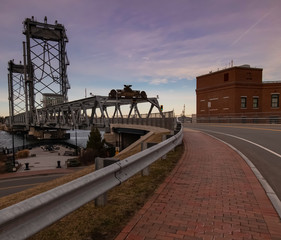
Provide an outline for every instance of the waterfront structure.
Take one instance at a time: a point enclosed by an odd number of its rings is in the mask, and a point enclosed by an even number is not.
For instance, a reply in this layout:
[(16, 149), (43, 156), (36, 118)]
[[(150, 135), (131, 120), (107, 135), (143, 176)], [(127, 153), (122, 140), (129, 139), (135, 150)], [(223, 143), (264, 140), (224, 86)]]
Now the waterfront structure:
[(42, 94), (43, 98), (43, 107), (47, 107), (56, 105), (61, 104), (65, 103), (64, 102), (64, 98), (63, 95), (59, 94), (45, 93)]
[(272, 82), (262, 81), (262, 68), (253, 68), (248, 65), (244, 65), (240, 66), (235, 66), (203, 75), (197, 77), (196, 96), (197, 94), (197, 122), (218, 122), (268, 122), (272, 123), (277, 122), (281, 122), (280, 95), (281, 91), (281, 81)]

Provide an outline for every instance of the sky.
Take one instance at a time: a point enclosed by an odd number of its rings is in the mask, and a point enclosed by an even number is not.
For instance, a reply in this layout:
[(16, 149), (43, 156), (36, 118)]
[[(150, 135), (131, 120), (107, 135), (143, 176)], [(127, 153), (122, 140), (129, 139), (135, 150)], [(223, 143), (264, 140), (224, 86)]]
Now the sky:
[(22, 22), (32, 16), (41, 23), (47, 15), (48, 23), (53, 24), (56, 20), (65, 26), (69, 41), (66, 47), (69, 61), (68, 76), (71, 87), (68, 93), (69, 100), (77, 100), (85, 97), (85, 93), (97, 95), (107, 96), (111, 89), (122, 89), (124, 84), (132, 84), (132, 89), (145, 91), (149, 97), (158, 97), (159, 104), (163, 105), (164, 111), (174, 110), (176, 115), (181, 115), (185, 105), (185, 115), (196, 114), (196, 76), (230, 67), (231, 60), (235, 66), (248, 64), (252, 67), (263, 68), (263, 81), (281, 81), (281, 0), (78, 0), (24, 0), (0, 0), (0, 116), (5, 116), (9, 114), (7, 70), (9, 60), (14, 59), (15, 63), (22, 61), (22, 43), (25, 39)]

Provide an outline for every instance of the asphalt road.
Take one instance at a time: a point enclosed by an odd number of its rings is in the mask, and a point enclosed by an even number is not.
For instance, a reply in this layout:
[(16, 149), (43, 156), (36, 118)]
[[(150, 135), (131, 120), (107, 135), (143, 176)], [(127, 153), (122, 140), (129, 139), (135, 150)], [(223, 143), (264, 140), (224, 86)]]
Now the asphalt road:
[(185, 127), (202, 131), (218, 138), (230, 144), (244, 154), (255, 166), (273, 189), (280, 200), (281, 200), (281, 125), (266, 125), (232, 124), (221, 124), (185, 124)]
[(33, 176), (28, 177), (16, 178), (6, 179), (0, 180), (0, 198), (14, 193), (19, 192), (37, 185), (41, 183), (47, 182), (65, 175), (66, 174), (57, 174), (53, 175)]

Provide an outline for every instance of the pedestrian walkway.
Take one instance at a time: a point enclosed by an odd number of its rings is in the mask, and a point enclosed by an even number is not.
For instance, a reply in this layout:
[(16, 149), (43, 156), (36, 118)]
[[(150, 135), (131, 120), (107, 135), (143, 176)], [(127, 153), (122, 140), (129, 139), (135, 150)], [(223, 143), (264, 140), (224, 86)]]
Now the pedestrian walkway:
[(64, 146), (60, 145), (45, 145), (47, 146), (36, 147), (31, 149), (30, 152), (30, 157), (16, 160), (21, 164), (21, 169), (18, 169), (18, 172), (25, 172), (26, 167), (25, 163), (29, 163), (29, 170), (27, 171), (34, 171), (45, 170), (56, 169), (58, 166), (58, 161), (60, 164), (60, 168), (67, 168), (67, 166), (66, 162), (68, 159), (77, 158), (77, 156), (73, 156), (75, 152), (75, 150), (74, 149), (70, 149)]
[[(30, 156), (27, 158), (18, 159), (17, 162), (20, 163), (20, 167), (16, 172), (6, 173), (0, 174), (0, 179), (24, 177), (29, 176), (39, 175), (60, 174), (68, 174), (80, 169), (82, 167), (74, 168), (67, 168), (66, 160), (70, 159), (77, 158), (77, 156), (73, 156), (75, 150), (61, 145), (54, 145), (55, 148), (49, 150), (45, 148), (46, 146), (32, 148), (29, 153)], [(26, 163), (28, 163), (28, 171), (26, 168)], [(58, 162), (60, 162), (60, 168), (58, 168)]]
[(157, 239), (166, 240), (191, 239), (195, 240), (204, 239), (276, 239), (281, 239), (281, 224), (280, 219), (259, 182), (244, 160), (232, 149), (216, 139), (197, 131), (185, 129), (184, 135), (185, 153), (171, 174), (148, 201), (143, 208), (139, 211), (122, 231), (114, 240), (152, 240)]

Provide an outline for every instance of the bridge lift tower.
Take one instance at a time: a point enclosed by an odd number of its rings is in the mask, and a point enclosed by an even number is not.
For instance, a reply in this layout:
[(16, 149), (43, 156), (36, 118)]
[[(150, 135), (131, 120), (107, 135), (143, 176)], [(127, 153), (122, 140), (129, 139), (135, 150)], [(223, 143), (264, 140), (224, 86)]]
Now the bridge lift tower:
[[(68, 40), (64, 26), (55, 22), (55, 24), (47, 24), (47, 17), (44, 18), (44, 23), (38, 22), (32, 17), (31, 19), (27, 18), (24, 22), (24, 33), (26, 36), (26, 56), (23, 57), (26, 58), (27, 74), (26, 82), (28, 87), (28, 106), (33, 115), (36, 109), (44, 107), (49, 104), (50, 105), (67, 102), (68, 99), (67, 92), (70, 87), (67, 75), (67, 67), (69, 64), (66, 51), (66, 44)], [(49, 101), (44, 98), (53, 98), (53, 101)]]
[[(25, 121), (26, 125), (34, 124), (35, 115), (37, 109), (51, 105), (64, 103), (68, 101), (67, 93), (70, 86), (67, 75), (67, 67), (69, 64), (66, 51), (66, 44), (68, 40), (64, 26), (55, 21), (55, 24), (47, 24), (47, 17), (44, 18), (44, 22), (38, 22), (33, 18), (28, 18), (23, 22), (24, 28), (23, 34), (26, 36), (26, 42), (23, 42), (23, 64), (15, 65), (12, 60), (9, 63), (9, 77), (8, 84), (9, 86), (10, 116), (20, 113), (17, 109), (20, 105), (20, 111), (26, 112), (30, 113), (26, 117)], [(19, 100), (21, 104), (18, 103)]]
[(25, 113), (26, 111), (26, 92), (24, 76), (24, 65), (20, 64), (15, 64), (13, 60), (12, 60), (8, 62), (8, 83), (9, 107), (10, 121), (9, 123), (11, 126), (14, 120), (14, 116), (18, 114)]

